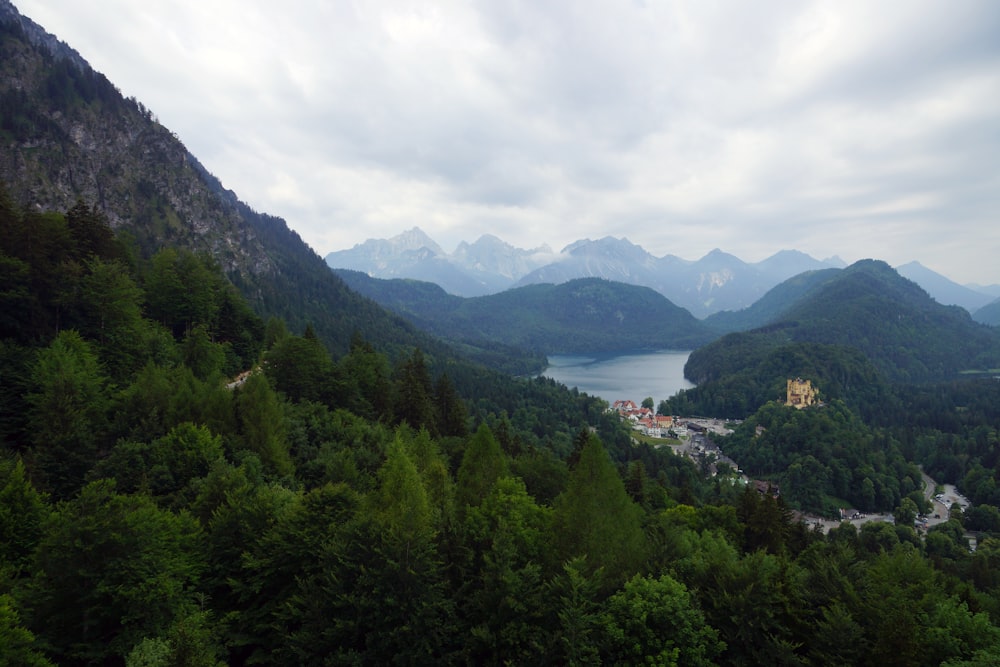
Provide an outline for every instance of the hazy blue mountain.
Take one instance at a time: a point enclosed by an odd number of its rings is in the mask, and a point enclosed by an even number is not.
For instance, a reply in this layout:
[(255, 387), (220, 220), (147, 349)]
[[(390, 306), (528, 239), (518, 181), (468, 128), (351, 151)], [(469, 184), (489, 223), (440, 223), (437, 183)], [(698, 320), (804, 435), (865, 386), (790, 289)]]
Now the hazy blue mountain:
[(955, 282), (915, 261), (896, 267), (897, 273), (915, 282), (928, 292), (932, 298), (944, 305), (957, 305), (972, 313), (994, 300), (991, 296), (971, 289)]
[(752, 304), (773, 286), (794, 275), (807, 271), (845, 265), (837, 258), (819, 261), (799, 251), (783, 250), (758, 263), (748, 263), (717, 248), (694, 262), (671, 254), (658, 258), (626, 238), (581, 239), (554, 253), (546, 246), (527, 250), (515, 247), (492, 235), (484, 235), (472, 244), (461, 242), (453, 253), (448, 254), (417, 227), (390, 239), (371, 239), (350, 249), (329, 253), (325, 259), (330, 267), (360, 271), (377, 278), (408, 278), (436, 283), (448, 293), (461, 296), (480, 296), (500, 292), (511, 287), (545, 283), (558, 284), (579, 278), (593, 277), (652, 288), (699, 318), (724, 310), (739, 310)]
[(975, 321), (994, 327), (1000, 327), (1000, 298), (999, 298), (977, 310), (972, 316)]
[(838, 257), (834, 257), (824, 260), (818, 260), (805, 253), (796, 250), (784, 249), (765, 259), (752, 265), (769, 279), (779, 282), (805, 272), (829, 268), (843, 268), (847, 265)]
[[(445, 254), (438, 244), (416, 226), (389, 239), (370, 239), (349, 249), (328, 254), (326, 258), (328, 262), (332, 259), (338, 261), (338, 267), (364, 271), (370, 270), (398, 272), (400, 266), (406, 266), (425, 257), (437, 257)], [(401, 258), (405, 260), (401, 265), (396, 264)]]
[(370, 239), (349, 249), (330, 253), (324, 258), (330, 268), (360, 271), (377, 278), (411, 278), (435, 283), (451, 294), (462, 296), (477, 296), (499, 292), (511, 286), (524, 274), (551, 260), (553, 253), (545, 246), (528, 251), (516, 248), (491, 235), (485, 235), (472, 244), (461, 242), (455, 252), (449, 255), (417, 226), (390, 239)]
[(975, 283), (969, 283), (964, 286), (972, 290), (989, 296), (993, 299), (1000, 298), (1000, 284), (982, 285)]
[(740, 259), (719, 249), (714, 249), (696, 262), (686, 265), (670, 262), (659, 291), (698, 317), (703, 317), (720, 310), (731, 310), (749, 306), (761, 296), (770, 285), (758, 270)]
[(697, 317), (704, 317), (723, 310), (738, 310), (749, 306), (779, 282), (804, 271), (826, 268), (830, 265), (796, 251), (782, 251), (758, 264), (750, 264), (717, 248), (696, 261), (685, 260), (671, 254), (658, 259), (625, 239), (604, 238), (598, 241), (579, 241), (563, 250), (561, 261), (524, 276), (519, 285), (541, 282), (557, 283), (577, 277), (598, 277), (651, 287), (677, 305), (686, 309)]
[(658, 277), (658, 259), (625, 238), (618, 239), (609, 236), (597, 240), (583, 239), (565, 247), (556, 260), (521, 277), (516, 286), (520, 287), (539, 283), (559, 284), (573, 279), (596, 277), (636, 285), (653, 286)]
[(491, 234), (484, 234), (471, 245), (462, 240), (450, 257), (452, 261), (467, 270), (500, 276), (511, 283), (543, 264), (550, 262), (555, 253), (546, 245), (531, 249), (520, 249), (505, 242)]

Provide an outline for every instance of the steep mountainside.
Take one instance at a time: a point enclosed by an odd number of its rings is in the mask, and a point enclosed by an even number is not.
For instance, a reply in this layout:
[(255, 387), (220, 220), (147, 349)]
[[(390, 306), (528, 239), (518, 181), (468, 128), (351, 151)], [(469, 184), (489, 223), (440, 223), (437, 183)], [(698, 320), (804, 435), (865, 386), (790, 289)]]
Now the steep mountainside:
[(953, 379), (963, 370), (1000, 368), (1000, 334), (973, 321), (966, 311), (958, 307), (940, 305), (916, 284), (903, 278), (884, 262), (864, 260), (815, 283), (790, 307), (768, 325), (743, 334), (730, 334), (692, 354), (686, 372), (690, 380), (701, 383), (737, 372), (746, 359), (732, 351), (772, 348), (789, 343), (817, 343), (858, 349), (890, 382), (924, 382)]
[(712, 336), (701, 322), (651, 289), (596, 278), (578, 279), (556, 285), (546, 284), (530, 285), (487, 296), (465, 299), (445, 293), (440, 287), (418, 281), (373, 279), (359, 272), (339, 271), (340, 276), (354, 289), (409, 319), (419, 327), (449, 340), (468, 343), (503, 343), (525, 348), (542, 354), (622, 351), (642, 349), (690, 349), (708, 341)]
[(897, 272), (902, 276), (915, 282), (928, 292), (930, 296), (940, 303), (946, 305), (957, 305), (967, 310), (971, 313), (988, 304), (993, 298), (989, 295), (969, 288), (954, 282), (944, 276), (929, 269), (918, 262), (912, 262), (896, 267)]
[(721, 333), (744, 331), (761, 327), (778, 318), (801, 299), (812, 291), (817, 285), (827, 281), (841, 270), (832, 268), (803, 272), (786, 280), (773, 288), (751, 306), (737, 311), (721, 311), (706, 318), (704, 322), (708, 327)]
[(974, 320), (983, 324), (995, 327), (1000, 327), (1000, 299), (997, 299), (976, 311), (973, 315)]
[(156, 121), (151, 112), (135, 100), (125, 99), (104, 76), (93, 71), (80, 56), (28, 19), (21, 17), (8, 2), (0, 1), (0, 177), (15, 202), (40, 210), (66, 211), (79, 200), (97, 208), (115, 228), (132, 236), (145, 255), (166, 244), (210, 255), (263, 316), (282, 316), (293, 330), (301, 331), (309, 322), (334, 353), (345, 353), (355, 331), (387, 350), (420, 345), (431, 354), (448, 355), (447, 349), (370, 301), (350, 291), (283, 220), (252, 211), (205, 170), (172, 133)]

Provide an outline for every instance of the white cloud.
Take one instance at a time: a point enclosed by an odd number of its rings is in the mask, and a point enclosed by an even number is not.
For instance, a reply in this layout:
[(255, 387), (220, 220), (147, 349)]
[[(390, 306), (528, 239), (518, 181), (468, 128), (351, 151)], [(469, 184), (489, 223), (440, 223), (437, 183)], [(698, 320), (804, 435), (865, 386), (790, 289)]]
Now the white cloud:
[(758, 3), (653, 2), (477, 3), (259, 1), (19, 0), (18, 9), (66, 41), (121, 88), (153, 110), (222, 182), (255, 208), (283, 217), (321, 254), (418, 225), (445, 245), (491, 233), (523, 248), (548, 243), (555, 249), (582, 237), (623, 236), (655, 253), (695, 258), (717, 246), (751, 261), (792, 246), (820, 257), (838, 254), (848, 261), (874, 255), (896, 264), (916, 259), (963, 282), (999, 283), (1000, 229), (1000, 111), (1000, 6), (988, 0), (904, 1), (819, 0)]

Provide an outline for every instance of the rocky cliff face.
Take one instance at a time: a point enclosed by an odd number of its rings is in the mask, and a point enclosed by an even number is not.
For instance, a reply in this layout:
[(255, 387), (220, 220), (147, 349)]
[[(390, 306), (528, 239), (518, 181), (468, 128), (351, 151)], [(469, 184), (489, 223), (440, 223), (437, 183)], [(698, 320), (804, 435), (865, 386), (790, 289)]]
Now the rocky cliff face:
[(127, 227), (145, 251), (166, 238), (173, 244), (213, 255), (229, 274), (259, 275), (274, 272), (274, 264), (252, 227), (247, 222), (234, 195), (225, 192), (169, 130), (158, 123), (138, 101), (122, 98), (118, 90), (102, 75), (93, 71), (80, 55), (16, 11), (6, 0), (0, 2), (0, 178), (16, 201), (43, 210), (67, 210), (79, 199), (100, 209), (115, 228)]
[(182, 248), (212, 256), (261, 315), (283, 317), (291, 331), (303, 331), (308, 323), (334, 353), (345, 353), (355, 332), (386, 351), (404, 351), (417, 345), (430, 355), (446, 358), (451, 352), (348, 288), (283, 220), (251, 210), (212, 176), (169, 130), (138, 101), (126, 98), (102, 75), (93, 71), (78, 53), (17, 12), (8, 0), (0, 0), (0, 184), (19, 206), (64, 213), (80, 200), (99, 209), (115, 228), (131, 234), (146, 257), (164, 247)]

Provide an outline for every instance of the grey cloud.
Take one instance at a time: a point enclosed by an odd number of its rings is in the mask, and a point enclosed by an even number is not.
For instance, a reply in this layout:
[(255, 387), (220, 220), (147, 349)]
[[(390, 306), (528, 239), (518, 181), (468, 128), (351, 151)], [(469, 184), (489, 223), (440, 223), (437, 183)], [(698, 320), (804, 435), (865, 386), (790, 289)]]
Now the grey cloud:
[(222, 181), (255, 207), (284, 217), (320, 253), (419, 225), (434, 237), (472, 241), (486, 231), (525, 248), (546, 242), (556, 249), (581, 237), (625, 236), (654, 253), (696, 258), (716, 247), (755, 260), (792, 246), (821, 257), (839, 254), (847, 260), (886, 252), (888, 262), (918, 261), (951, 269), (955, 279), (1000, 282), (992, 257), (1000, 254), (997, 154), (1000, 150), (1000, 6), (991, 1), (778, 1), (765, 3), (475, 2), (272, 3), (253, 0), (179, 1), (169, 6), (120, 0), (19, 0), (19, 8), (75, 47), (126, 92), (150, 107)]

